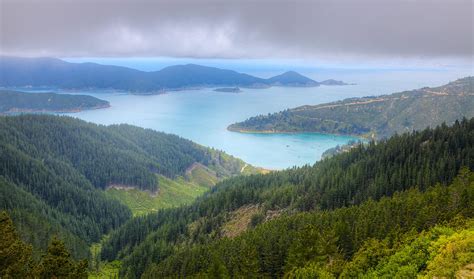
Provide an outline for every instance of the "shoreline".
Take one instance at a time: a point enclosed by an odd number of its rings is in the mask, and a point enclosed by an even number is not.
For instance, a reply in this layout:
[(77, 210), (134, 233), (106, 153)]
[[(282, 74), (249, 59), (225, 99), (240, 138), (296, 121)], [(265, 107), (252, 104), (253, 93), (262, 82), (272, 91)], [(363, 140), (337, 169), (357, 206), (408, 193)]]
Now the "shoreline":
[[(174, 92), (199, 90), (206, 89), (215, 89), (231, 87), (239, 87), (245, 89), (268, 89), (273, 87), (296, 88), (314, 88), (324, 86), (332, 87), (333, 86), (349, 86), (354, 84), (332, 85), (321, 84), (315, 85), (275, 85), (277, 84), (270, 85), (266, 84), (244, 85), (238, 85), (234, 84), (232, 85), (205, 85), (177, 87), (175, 88), (164, 88), (146, 91), (135, 91), (122, 89), (89, 87), (85, 88), (63, 88), (51, 86), (37, 86), (0, 87), (0, 90), (10, 90), (24, 92), (31, 92), (31, 90), (37, 90), (44, 91), (44, 93), (71, 94), (78, 94), (82, 93), (89, 94), (93, 93), (97, 94), (106, 93), (117, 93), (134, 95), (145, 96), (149, 96), (167, 94)], [(221, 92), (220, 90), (215, 92)]]
[(5, 115), (20, 114), (25, 113), (23, 114), (34, 113), (78, 113), (83, 111), (94, 110), (110, 108), (112, 106), (109, 104), (105, 105), (95, 106), (94, 107), (86, 108), (66, 109), (60, 110), (37, 109), (25, 109), (13, 108), (1, 113), (1, 114)]
[(350, 134), (328, 133), (319, 132), (303, 131), (291, 131), (269, 130), (251, 130), (241, 129), (231, 128), (228, 125), (227, 129), (228, 131), (233, 132), (245, 134), (286, 134), (290, 135), (303, 134), (316, 134), (323, 135), (344, 136), (352, 137), (368, 141), (366, 140), (370, 140), (374, 137), (371, 135), (366, 135)]

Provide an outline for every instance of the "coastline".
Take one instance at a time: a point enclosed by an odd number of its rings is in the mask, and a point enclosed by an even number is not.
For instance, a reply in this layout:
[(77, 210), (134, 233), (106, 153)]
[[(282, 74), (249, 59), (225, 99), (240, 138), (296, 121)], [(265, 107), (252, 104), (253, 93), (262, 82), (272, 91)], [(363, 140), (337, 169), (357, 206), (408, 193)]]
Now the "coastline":
[(95, 110), (109, 108), (111, 107), (110, 103), (105, 105), (100, 105), (88, 108), (82, 108), (66, 109), (58, 110), (38, 109), (28, 109), (12, 108), (7, 111), (1, 112), (2, 115), (20, 114), (25, 113), (25, 114), (30, 113), (78, 113), (84, 111), (91, 110)]
[(328, 133), (309, 131), (294, 131), (272, 130), (253, 130), (241, 129), (233, 128), (229, 127), (231, 126), (230, 124), (227, 128), (228, 131), (233, 132), (245, 134), (317, 134), (324, 135), (345, 136), (353, 137), (367, 141), (376, 138), (375, 133), (366, 134), (360, 135), (362, 134), (348, 134), (332, 133)]

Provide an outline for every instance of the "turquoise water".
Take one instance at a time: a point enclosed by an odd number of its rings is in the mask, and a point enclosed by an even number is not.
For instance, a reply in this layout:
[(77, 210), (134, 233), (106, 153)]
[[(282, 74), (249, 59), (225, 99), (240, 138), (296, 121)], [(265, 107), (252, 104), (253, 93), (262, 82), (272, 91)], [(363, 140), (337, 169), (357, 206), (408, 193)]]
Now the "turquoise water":
[[(358, 69), (302, 67), (298, 68), (291, 64), (281, 65), (268, 64), (256, 65), (253, 60), (238, 63), (227, 60), (221, 61), (211, 60), (207, 61), (192, 61), (161, 59), (70, 59), (74, 62), (93, 62), (126, 66), (147, 71), (158, 70), (166, 66), (178, 63), (182, 64), (191, 62), (237, 70), (261, 77), (269, 77), (280, 73), (284, 70), (297, 70), (307, 76), (319, 81), (331, 78), (357, 84), (349, 86), (324, 86), (312, 88), (290, 88), (274, 87), (266, 89), (243, 89), (242, 94), (215, 92), (210, 89), (174, 92), (167, 94), (151, 96), (140, 96), (109, 92), (58, 92), (75, 94), (79, 93), (91, 95), (107, 100), (112, 104), (110, 108), (68, 114), (84, 120), (100, 124), (114, 124), (125, 123), (175, 134), (194, 141), (200, 144), (222, 150), (251, 164), (270, 169), (281, 169), (315, 163), (325, 150), (355, 139), (354, 137), (316, 134), (243, 134), (227, 131), (226, 127), (230, 124), (241, 121), (255, 115), (271, 113), (303, 105), (312, 105), (330, 102), (352, 97), (372, 96), (386, 94), (428, 86), (438, 86), (465, 76), (472, 75), (472, 69), (459, 68), (417, 69)], [(44, 89), (39, 90), (27, 89), (34, 92), (55, 91)]]
[(256, 115), (280, 111), (284, 109), (309, 104), (317, 104), (340, 100), (345, 98), (384, 94), (426, 86), (440, 85), (462, 76), (462, 74), (442, 72), (404, 72), (400, 73), (363, 73), (344, 75), (343, 80), (358, 83), (358, 85), (329, 87), (325, 86), (313, 88), (290, 88), (274, 87), (267, 89), (243, 89), (242, 94), (215, 92), (210, 89), (174, 92), (168, 94), (151, 96), (139, 96), (115, 93), (86, 93), (111, 102), (111, 108), (75, 113), (69, 115), (100, 124), (109, 124), (126, 123), (175, 134), (194, 141), (200, 144), (222, 150), (253, 165), (273, 169), (280, 169), (307, 164), (314, 164), (325, 150), (348, 142), (354, 137), (314, 134), (243, 134), (227, 131), (226, 127), (230, 124)]
[(346, 143), (354, 137), (313, 134), (244, 134), (227, 131), (226, 127), (230, 124), (261, 113), (268, 113), (303, 104), (307, 102), (318, 103), (324, 100), (332, 100), (339, 99), (338, 94), (328, 95), (323, 90), (307, 89), (272, 88), (263, 90), (245, 90), (240, 94), (214, 92), (210, 89), (175, 92), (163, 95), (143, 96), (110, 93), (90, 94), (102, 99), (108, 100), (111, 104), (111, 108), (74, 113), (69, 115), (93, 122), (103, 124), (127, 123), (179, 135), (203, 145), (223, 150), (232, 155), (238, 157), (251, 164), (271, 169), (280, 169), (314, 162), (319, 159), (322, 153), (329, 148)]

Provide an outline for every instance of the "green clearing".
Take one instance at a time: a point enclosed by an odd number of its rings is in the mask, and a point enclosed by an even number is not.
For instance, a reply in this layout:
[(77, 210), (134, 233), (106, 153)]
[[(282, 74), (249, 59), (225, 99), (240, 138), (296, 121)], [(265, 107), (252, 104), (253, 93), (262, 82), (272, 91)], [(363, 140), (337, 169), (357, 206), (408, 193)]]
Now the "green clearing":
[(201, 195), (209, 189), (209, 186), (201, 185), (193, 181), (180, 177), (174, 180), (159, 175), (159, 190), (157, 194), (152, 194), (149, 192), (136, 189), (127, 189), (127, 190), (111, 188), (106, 191), (108, 195), (120, 201), (131, 209), (134, 216), (142, 215), (150, 212), (154, 212), (160, 209), (165, 208), (175, 207), (192, 202), (196, 198)]
[(213, 156), (218, 156), (219, 163), (210, 168), (198, 163), (195, 164), (186, 171), (185, 177), (181, 176), (173, 179), (158, 175), (159, 190), (156, 194), (149, 191), (145, 191), (134, 188), (124, 189), (110, 188), (106, 190), (106, 194), (118, 200), (130, 208), (134, 216), (138, 216), (165, 208), (177, 207), (186, 204), (190, 204), (199, 196), (203, 194), (221, 180), (232, 175), (225, 172), (226, 169), (234, 169), (234, 173), (240, 173), (244, 175), (259, 173), (267, 173), (268, 171), (260, 168), (256, 168), (240, 161), (232, 160), (232, 157), (226, 154), (217, 153)]
[[(159, 189), (156, 194), (149, 191), (140, 190), (135, 188), (126, 188), (122, 189), (110, 188), (106, 190), (107, 195), (118, 200), (131, 209), (134, 216), (142, 215), (165, 208), (177, 207), (184, 204), (190, 204), (199, 196), (203, 194), (218, 182), (226, 177), (231, 176), (226, 169), (233, 169), (239, 171), (244, 175), (259, 173), (267, 173), (268, 171), (263, 169), (254, 167), (237, 160), (226, 154), (218, 154), (217, 151), (214, 155), (220, 162), (210, 168), (200, 164), (196, 164), (189, 168), (184, 177), (181, 176), (173, 180), (158, 174)], [(92, 262), (91, 264), (93, 271), (89, 273), (89, 279), (104, 278), (118, 278), (119, 271), (122, 263), (118, 260), (111, 262), (99, 261), (99, 255), (101, 248), (101, 244), (105, 239), (100, 243), (91, 245)]]

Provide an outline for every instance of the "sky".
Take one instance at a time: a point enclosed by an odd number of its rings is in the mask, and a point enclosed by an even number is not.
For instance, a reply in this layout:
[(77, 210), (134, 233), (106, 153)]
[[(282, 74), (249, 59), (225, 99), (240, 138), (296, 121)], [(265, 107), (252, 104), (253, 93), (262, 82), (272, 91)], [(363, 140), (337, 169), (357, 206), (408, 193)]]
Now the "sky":
[(310, 0), (276, 1), (264, 0), (99, 0), (0, 0), (0, 51), (1, 55), (67, 57), (71, 58), (92, 57), (183, 57), (197, 59), (245, 59), (280, 60), (317, 61), (321, 63), (350, 64), (390, 63), (394, 65), (403, 65), (408, 61), (414, 65), (461, 65), (465, 67), (472, 67), (474, 43), (473, 32), (473, 0)]

